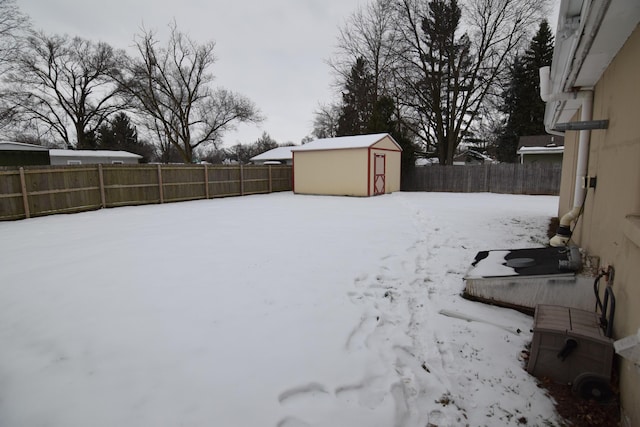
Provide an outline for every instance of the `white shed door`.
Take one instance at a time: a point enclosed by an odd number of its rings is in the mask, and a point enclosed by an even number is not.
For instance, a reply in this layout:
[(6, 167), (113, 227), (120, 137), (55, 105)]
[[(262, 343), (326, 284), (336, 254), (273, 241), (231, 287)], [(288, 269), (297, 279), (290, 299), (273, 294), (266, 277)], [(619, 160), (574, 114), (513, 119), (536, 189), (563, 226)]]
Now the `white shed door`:
[(384, 154), (374, 154), (374, 195), (378, 195), (385, 194), (385, 164), (386, 160)]

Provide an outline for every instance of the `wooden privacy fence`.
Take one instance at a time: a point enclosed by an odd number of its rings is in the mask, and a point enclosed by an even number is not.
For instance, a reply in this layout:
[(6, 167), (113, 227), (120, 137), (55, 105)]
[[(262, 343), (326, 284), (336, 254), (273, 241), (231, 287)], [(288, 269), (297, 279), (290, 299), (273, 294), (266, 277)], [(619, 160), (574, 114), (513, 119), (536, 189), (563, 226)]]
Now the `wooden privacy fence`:
[(0, 220), (9, 220), (61, 213), (77, 212), (109, 207), (160, 203), (286, 191), (292, 190), (292, 166), (231, 166), (197, 165), (84, 165), (80, 166), (37, 166), (8, 169), (0, 169)]
[(488, 192), (509, 194), (558, 195), (560, 190), (561, 164), (543, 163), (517, 164), (502, 163), (498, 164), (459, 166), (433, 166), (417, 167), (407, 175), (402, 190), (409, 191), (456, 192)]

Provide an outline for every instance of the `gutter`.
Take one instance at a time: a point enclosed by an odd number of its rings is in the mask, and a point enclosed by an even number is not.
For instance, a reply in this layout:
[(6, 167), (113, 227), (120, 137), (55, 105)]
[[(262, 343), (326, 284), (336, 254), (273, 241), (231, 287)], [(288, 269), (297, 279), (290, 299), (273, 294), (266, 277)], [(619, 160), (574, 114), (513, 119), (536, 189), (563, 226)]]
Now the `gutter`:
[[(555, 236), (550, 241), (550, 245), (555, 247), (567, 245), (571, 237), (571, 223), (578, 219), (581, 213), (586, 194), (586, 188), (583, 188), (584, 177), (587, 175), (588, 159), (591, 132), (588, 128), (580, 131), (579, 136), (578, 154), (576, 168), (576, 179), (574, 189), (574, 207), (567, 213), (561, 217), (559, 226)], [(593, 90), (582, 90), (571, 92), (550, 93), (550, 67), (544, 67), (539, 70), (540, 78), (540, 96), (545, 103), (550, 103), (559, 101), (576, 100), (581, 100), (581, 110), (580, 121), (584, 122), (592, 120), (593, 108)], [(548, 133), (561, 136), (565, 136), (563, 132), (558, 132), (552, 129), (554, 123), (550, 124), (545, 123), (545, 129)]]

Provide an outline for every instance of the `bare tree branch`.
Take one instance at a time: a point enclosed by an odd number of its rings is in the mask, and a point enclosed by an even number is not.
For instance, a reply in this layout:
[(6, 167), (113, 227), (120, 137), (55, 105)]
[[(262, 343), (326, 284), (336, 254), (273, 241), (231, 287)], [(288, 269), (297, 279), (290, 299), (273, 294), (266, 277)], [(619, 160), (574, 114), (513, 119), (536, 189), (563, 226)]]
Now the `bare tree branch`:
[(123, 108), (123, 103), (118, 97), (118, 88), (111, 78), (119, 73), (124, 53), (116, 51), (105, 43), (95, 43), (81, 38), (46, 34), (42, 32), (33, 33), (27, 38), (20, 54), (14, 59), (12, 71), (5, 73), (3, 96), (6, 108), (11, 110), (14, 118), (19, 118), (25, 122), (45, 126), (46, 132), (56, 135), (67, 145), (75, 145), (81, 148), (91, 146), (92, 135), (110, 115)]
[(160, 47), (154, 33), (143, 29), (136, 42), (139, 59), (131, 64), (128, 78), (120, 80), (122, 87), (128, 94), (139, 114), (146, 116), (156, 130), (163, 133), (162, 138), (178, 150), (184, 161), (190, 163), (193, 159), (193, 151), (198, 147), (217, 143), (225, 132), (234, 129), (238, 123), (254, 123), (262, 120), (258, 110), (251, 101), (242, 96), (223, 89), (213, 90), (210, 85), (213, 79), (208, 70), (215, 62), (213, 41), (200, 45), (178, 30), (174, 22), (170, 27), (169, 41), (166, 48)]

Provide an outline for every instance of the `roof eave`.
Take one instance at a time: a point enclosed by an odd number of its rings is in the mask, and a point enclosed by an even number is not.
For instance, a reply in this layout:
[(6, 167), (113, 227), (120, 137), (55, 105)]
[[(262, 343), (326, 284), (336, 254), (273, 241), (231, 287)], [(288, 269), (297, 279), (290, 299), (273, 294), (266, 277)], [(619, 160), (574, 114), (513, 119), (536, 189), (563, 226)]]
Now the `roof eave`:
[[(551, 89), (553, 93), (564, 93), (593, 88), (640, 21), (640, 3), (636, 0), (605, 0), (594, 2), (579, 0), (561, 0), (551, 74)], [(545, 125), (551, 129), (559, 122), (569, 121), (581, 106), (580, 100), (561, 100), (547, 103), (545, 114)]]

